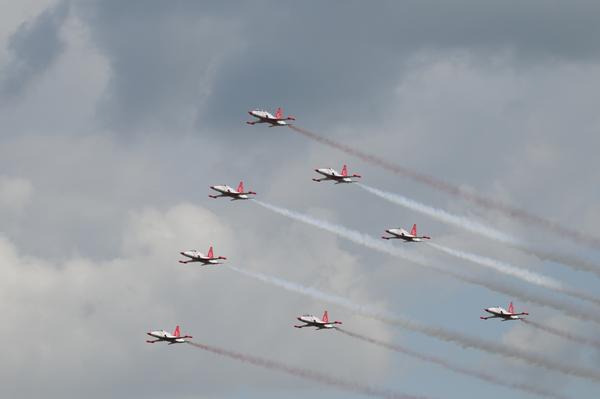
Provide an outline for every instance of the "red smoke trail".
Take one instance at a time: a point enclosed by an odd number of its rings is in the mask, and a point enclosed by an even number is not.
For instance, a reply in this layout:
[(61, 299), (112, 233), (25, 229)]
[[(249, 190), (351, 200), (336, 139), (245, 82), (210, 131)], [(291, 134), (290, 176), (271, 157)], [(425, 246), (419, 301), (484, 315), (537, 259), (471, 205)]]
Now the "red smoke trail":
[(379, 321), (388, 325), (395, 326), (426, 335), (430, 337), (457, 344), (461, 346), (480, 350), (489, 353), (520, 360), (529, 364), (566, 374), (595, 380), (593, 381), (600, 382), (600, 372), (586, 368), (573, 365), (567, 365), (540, 355), (515, 348), (511, 346), (450, 330), (443, 327), (428, 325), (388, 312), (378, 310), (363, 304), (357, 304), (343, 297), (324, 292), (276, 277), (229, 266), (229, 269), (264, 282), (317, 299), (341, 306), (357, 313), (364, 317)]
[(435, 356), (421, 353), (405, 347), (396, 344), (392, 344), (369, 337), (337, 327), (337, 330), (349, 336), (384, 348), (416, 358), (425, 362), (432, 363), (457, 373), (464, 375), (470, 376), (488, 383), (522, 391), (544, 397), (558, 399), (565, 399), (566, 397), (551, 391), (525, 383), (511, 382), (511, 380), (500, 378), (494, 375), (478, 370), (472, 369), (451, 363), (451, 362)]
[(524, 290), (514, 286), (514, 284), (507, 284), (495, 279), (486, 278), (482, 279), (470, 276), (461, 272), (458, 273), (453, 269), (433, 264), (417, 254), (411, 253), (399, 247), (393, 246), (380, 240), (345, 227), (314, 218), (310, 216), (254, 199), (251, 201), (276, 213), (321, 229), (358, 244), (408, 261), (441, 274), (447, 275), (461, 281), (485, 287), (491, 290), (516, 298), (560, 311), (571, 317), (575, 317), (585, 321), (591, 321), (600, 324), (600, 315), (594, 311), (577, 306), (554, 297), (541, 297), (528, 290)]
[(554, 335), (580, 344), (594, 347), (600, 351), (600, 341), (592, 338), (584, 337), (575, 334), (536, 322), (532, 321), (529, 319), (521, 319), (521, 321), (533, 327)]
[(484, 208), (496, 210), (510, 217), (545, 229), (559, 235), (563, 238), (568, 238), (576, 242), (583, 242), (595, 248), (600, 250), (600, 238), (595, 237), (563, 226), (558, 223), (501, 202), (473, 193), (434, 177), (391, 162), (374, 155), (367, 153), (293, 125), (288, 125), (292, 130), (304, 136), (358, 158), (370, 164), (378, 166), (395, 174), (408, 177), (415, 181), (422, 183), (453, 196), (461, 198)]
[(402, 394), (363, 385), (353, 381), (349, 381), (326, 375), (326, 374), (307, 369), (287, 365), (282, 363), (259, 357), (240, 353), (220, 348), (193, 342), (187, 343), (197, 348), (246, 363), (267, 369), (281, 372), (305, 379), (321, 383), (357, 393), (369, 396), (390, 399), (426, 399), (426, 397), (420, 396), (415, 396)]

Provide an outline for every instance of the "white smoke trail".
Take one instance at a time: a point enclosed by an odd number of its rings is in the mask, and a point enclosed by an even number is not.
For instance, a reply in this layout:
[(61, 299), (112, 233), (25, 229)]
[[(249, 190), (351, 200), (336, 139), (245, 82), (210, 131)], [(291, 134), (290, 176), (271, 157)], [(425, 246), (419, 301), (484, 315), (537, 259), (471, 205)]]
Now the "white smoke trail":
[(555, 392), (527, 383), (513, 382), (510, 379), (502, 378), (479, 369), (474, 369), (459, 365), (445, 359), (432, 355), (422, 353), (410, 348), (399, 345), (390, 343), (350, 331), (344, 328), (337, 327), (336, 330), (351, 337), (415, 358), (419, 360), (437, 365), (456, 373), (472, 377), (491, 384), (505, 387), (548, 398), (561, 399), (566, 399), (566, 397)]
[(415, 321), (404, 318), (392, 313), (378, 310), (368, 306), (357, 304), (345, 298), (323, 292), (272, 276), (242, 269), (232, 266), (227, 267), (232, 270), (252, 278), (280, 287), (289, 291), (298, 293), (343, 307), (360, 315), (391, 325), (396, 326), (448, 342), (452, 342), (461, 346), (477, 349), (485, 352), (519, 360), (529, 364), (565, 374), (600, 382), (600, 372), (572, 365), (566, 365), (539, 355), (523, 351), (506, 345), (457, 332), (440, 327), (431, 326)]
[(426, 215), (434, 219), (466, 230), (487, 238), (489, 238), (515, 248), (544, 260), (555, 262), (569, 267), (576, 270), (592, 272), (600, 276), (600, 268), (591, 262), (570, 255), (553, 253), (543, 250), (534, 248), (494, 228), (473, 220), (467, 217), (453, 214), (441, 209), (429, 206), (406, 197), (399, 194), (380, 190), (362, 183), (357, 183), (356, 185), (366, 191), (392, 203)]
[(556, 311), (560, 311), (567, 315), (581, 320), (594, 322), (600, 324), (600, 316), (595, 312), (565, 303), (554, 298), (539, 297), (532, 293), (503, 284), (493, 279), (484, 280), (459, 273), (449, 269), (433, 265), (427, 262), (423, 257), (412, 254), (402, 249), (367, 235), (346, 228), (277, 206), (253, 199), (253, 202), (267, 209), (279, 214), (324, 230), (363, 246), (406, 260), (441, 274), (447, 275), (461, 281), (485, 287), (491, 290), (540, 305), (545, 307), (549, 307)]
[(565, 339), (584, 345), (588, 345), (600, 350), (600, 340), (595, 339), (578, 335), (571, 332), (562, 330), (546, 325), (524, 318), (520, 320), (526, 324), (546, 332)]
[(586, 293), (565, 285), (559, 281), (549, 277), (524, 269), (515, 266), (498, 260), (487, 257), (450, 248), (439, 244), (428, 242), (428, 245), (440, 251), (452, 256), (469, 261), (476, 264), (492, 269), (496, 271), (519, 279), (526, 282), (558, 292), (583, 300), (590, 302), (596, 305), (600, 305), (600, 299), (590, 294)]
[(325, 221), (317, 219), (307, 215), (296, 212), (277, 206), (253, 199), (254, 202), (261, 206), (274, 212), (287, 217), (319, 228), (332, 233), (356, 243), (372, 249), (405, 259), (424, 266), (427, 266), (424, 258), (418, 255), (412, 254), (400, 248), (394, 246), (389, 243), (365, 234)]
[(312, 370), (293, 366), (256, 356), (236, 352), (229, 350), (195, 342), (186, 342), (191, 346), (213, 353), (270, 370), (281, 372), (301, 378), (336, 387), (344, 390), (369, 396), (387, 399), (424, 399), (427, 397), (402, 394), (361, 384), (355, 381), (348, 381), (319, 372)]
[(289, 125), (290, 129), (318, 142), (339, 150), (356, 157), (370, 164), (381, 167), (395, 174), (405, 176), (451, 195), (458, 197), (485, 208), (501, 212), (505, 215), (521, 222), (526, 222), (558, 235), (562, 238), (571, 240), (577, 243), (584, 243), (600, 250), (600, 238), (564, 226), (558, 223), (528, 212), (480, 195), (434, 177), (424, 174), (403, 166), (387, 161), (373, 154), (369, 154), (365, 152), (299, 127), (294, 125)]
[(500, 231), (476, 221), (474, 221), (466, 217), (452, 214), (444, 210), (432, 207), (418, 202), (398, 194), (383, 191), (361, 183), (355, 184), (366, 191), (390, 202), (429, 216), (435, 219), (445, 223), (460, 227), (483, 236), (508, 244), (517, 245), (518, 243), (514, 238)]

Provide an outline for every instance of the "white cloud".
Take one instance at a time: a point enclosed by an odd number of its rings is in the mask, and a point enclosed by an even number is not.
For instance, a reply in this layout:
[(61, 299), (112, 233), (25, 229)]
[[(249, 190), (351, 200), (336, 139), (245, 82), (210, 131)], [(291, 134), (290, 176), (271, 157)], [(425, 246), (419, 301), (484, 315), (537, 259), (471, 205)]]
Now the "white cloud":
[[(123, 233), (123, 255), (107, 262), (75, 257), (62, 262), (51, 262), (22, 252), (6, 238), (0, 239), (0, 312), (4, 315), (0, 333), (13, 339), (0, 341), (0, 350), (3, 354), (0, 383), (15, 397), (38, 397), (42, 388), (46, 397), (74, 396), (90, 390), (97, 392), (87, 397), (115, 396), (125, 388), (133, 397), (140, 396), (137, 384), (151, 375), (162, 374), (162, 379), (150, 384), (156, 398), (173, 391), (172, 397), (183, 397), (199, 390), (231, 393), (226, 382), (234, 379), (240, 384), (255, 384), (266, 381), (285, 386), (289, 383), (277, 375), (256, 371), (224, 362), (225, 376), (211, 367), (216, 359), (188, 347), (167, 347), (144, 345), (145, 331), (151, 328), (171, 328), (178, 323), (201, 342), (220, 345), (298, 365), (309, 365), (313, 368), (347, 378), (358, 375), (367, 380), (385, 377), (388, 353), (361, 345), (354, 348), (351, 354), (344, 351), (350, 343), (333, 333), (316, 335), (290, 328), (299, 309), (320, 311), (323, 306), (285, 292), (242, 277), (222, 267), (203, 268), (196, 265), (181, 265), (176, 262), (180, 250), (214, 243), (234, 264), (250, 267), (242, 262), (243, 254), (236, 247), (237, 240), (244, 239), (247, 244), (261, 246), (255, 236), (238, 237), (231, 228), (223, 225), (215, 214), (204, 208), (181, 203), (163, 211), (147, 208), (133, 213)], [(266, 255), (278, 269), (307, 267), (299, 270), (305, 278), (314, 273), (314, 265), (328, 264), (331, 257), (337, 259), (335, 272), (319, 284), (342, 292), (351, 290), (356, 298), (365, 298), (358, 284), (348, 279), (356, 265), (355, 260), (339, 250), (333, 240), (328, 252), (310, 251), (311, 263), (288, 259), (288, 247), (272, 246)], [(384, 338), (389, 336), (384, 327), (370, 327), (372, 333)], [(353, 320), (346, 312), (330, 309), (336, 317)], [(361, 364), (339, 364), (339, 359), (361, 359)], [(369, 364), (369, 372), (363, 373), (364, 364)], [(252, 268), (264, 260), (254, 259)], [(298, 345), (304, 346), (304, 351), (297, 351)], [(111, 381), (111, 388), (106, 388), (106, 381)], [(355, 326), (365, 322), (356, 320)]]

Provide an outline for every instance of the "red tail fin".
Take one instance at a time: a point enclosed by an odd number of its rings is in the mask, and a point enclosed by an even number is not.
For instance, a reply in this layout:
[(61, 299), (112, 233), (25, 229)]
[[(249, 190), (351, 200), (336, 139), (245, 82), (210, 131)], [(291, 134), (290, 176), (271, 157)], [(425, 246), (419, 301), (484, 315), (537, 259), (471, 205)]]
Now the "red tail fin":
[(213, 258), (213, 248), (211, 245), (208, 251), (207, 257), (209, 258)]
[(282, 108), (278, 108), (276, 111), (275, 118), (277, 119), (281, 119), (283, 116), (283, 112)]
[(411, 234), (410, 232), (411, 235), (416, 236), (417, 234), (417, 228), (416, 224), (413, 224), (413, 226), (411, 230)]
[(514, 313), (514, 307), (512, 302), (509, 303), (508, 312), (510, 313)]
[(179, 337), (180, 335), (180, 329), (179, 325), (177, 325), (173, 333), (173, 334), (175, 337)]
[(325, 310), (323, 315), (322, 320), (323, 322), (328, 323), (329, 321), (328, 317), (328, 313), (327, 310)]
[(341, 174), (343, 175), (341, 176), (346, 176), (348, 175), (347, 168), (347, 167), (344, 163), (342, 170)]
[(240, 181), (240, 182), (237, 188), (237, 192), (240, 193), (244, 192), (244, 188), (243, 181)]

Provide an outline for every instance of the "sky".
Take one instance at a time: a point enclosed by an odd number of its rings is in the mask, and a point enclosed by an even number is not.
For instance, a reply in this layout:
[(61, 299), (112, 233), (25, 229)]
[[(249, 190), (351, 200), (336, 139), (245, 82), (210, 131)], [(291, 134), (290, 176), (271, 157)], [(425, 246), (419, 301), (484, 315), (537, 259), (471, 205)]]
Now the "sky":
[[(314, 184), (315, 167), (347, 167), (369, 185), (493, 227), (527, 246), (569, 254), (600, 265), (600, 250), (491, 210), (482, 208), (303, 137), (290, 129), (246, 125), (249, 109), (283, 107), (301, 128), (596, 237), (600, 223), (598, 171), (600, 80), (600, 3), (593, 1), (253, 1), (133, 1), (0, 0), (0, 310), (3, 315), (0, 372), (0, 396), (26, 398), (193, 398), (360, 397), (364, 396), (220, 357), (186, 345), (147, 345), (145, 333), (152, 329), (172, 330), (177, 323), (198, 342), (263, 357), (383, 389), (432, 398), (534, 398), (530, 393), (489, 384), (339, 333), (291, 328), (299, 314), (328, 312), (350, 331), (436, 356), (511, 382), (527, 382), (568, 397), (597, 398), (598, 382), (546, 369), (373, 320), (344, 307), (262, 282), (227, 268), (178, 264), (180, 250), (213, 248), (232, 266), (285, 279), (368, 307), (540, 355), (560, 364), (600, 371), (600, 352), (521, 323), (481, 322), (482, 308), (512, 302), (540, 324), (595, 338), (600, 326), (546, 306), (458, 280), (271, 211), (250, 201), (211, 200), (209, 185), (244, 183), (260, 200), (379, 238), (386, 228), (415, 224), (437, 244), (491, 258), (549, 276), (580, 291), (598, 293), (600, 277), (555, 263), (383, 200), (355, 185)], [(599, 307), (445, 254), (425, 245), (410, 245), (390, 244), (436, 265), (531, 296), (545, 297), (599, 316)]]

